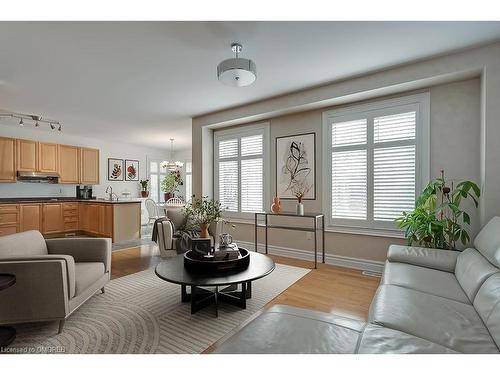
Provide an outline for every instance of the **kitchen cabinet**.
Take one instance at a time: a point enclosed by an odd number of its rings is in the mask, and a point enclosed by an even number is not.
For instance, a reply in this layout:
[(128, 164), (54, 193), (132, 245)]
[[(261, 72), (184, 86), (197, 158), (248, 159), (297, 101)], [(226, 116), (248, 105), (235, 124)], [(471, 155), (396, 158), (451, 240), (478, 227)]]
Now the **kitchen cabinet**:
[(36, 172), (38, 167), (37, 162), (38, 143), (36, 141), (21, 139), (16, 139), (16, 148), (17, 170), (20, 171)]
[(38, 171), (48, 173), (58, 173), (59, 144), (47, 143), (38, 142)]
[(76, 234), (79, 229), (79, 205), (76, 201), (75, 203), (63, 203), (63, 213), (64, 233), (72, 232)]
[(5, 204), (0, 206), (0, 236), (12, 234), (17, 233), (19, 228), (19, 224), (18, 205), (14, 204)]
[(100, 205), (98, 204), (88, 204), (86, 215), (89, 217), (87, 217), (88, 223), (88, 227), (87, 231), (92, 234), (95, 235), (99, 235), (99, 215)]
[(16, 160), (15, 151), (16, 139), (0, 137), (0, 182), (16, 182)]
[(90, 185), (99, 184), (99, 149), (84, 148), (80, 148), (80, 183), (83, 184)]
[(109, 204), (99, 204), (99, 235), (106, 237), (113, 237), (113, 206)]
[(77, 146), (63, 145), (59, 145), (59, 175), (60, 173), (59, 183), (70, 184), (80, 184), (80, 169), (79, 156), (80, 150)]
[(64, 225), (63, 216), (62, 203), (43, 203), (43, 229), (42, 234), (48, 234), (59, 233), (64, 231)]
[(42, 204), (21, 204), (19, 207), (20, 218), (19, 221), (19, 231), (21, 232), (31, 230), (35, 230), (42, 231)]

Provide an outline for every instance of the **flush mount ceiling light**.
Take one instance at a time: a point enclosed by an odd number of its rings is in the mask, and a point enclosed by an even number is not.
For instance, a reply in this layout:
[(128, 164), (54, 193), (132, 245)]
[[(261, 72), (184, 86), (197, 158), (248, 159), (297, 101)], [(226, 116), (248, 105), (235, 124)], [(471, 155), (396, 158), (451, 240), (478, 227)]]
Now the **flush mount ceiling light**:
[(217, 67), (217, 74), (219, 81), (228, 86), (239, 87), (251, 85), (256, 79), (256, 65), (252, 60), (239, 57), (239, 54), (242, 50), (242, 46), (237, 43), (232, 43), (231, 48), (235, 54), (235, 58), (228, 59), (221, 62)]
[[(4, 112), (0, 111), (0, 118), (4, 117), (5, 118), (19, 119), (19, 126), (23, 127), (26, 124), (33, 123), (34, 127), (38, 128), (42, 122), (49, 125), (52, 130), (55, 130), (57, 124), (57, 130), (62, 132), (62, 126), (60, 122), (55, 120), (47, 119), (43, 118), (38, 115), (32, 115), (20, 113), (10, 112)], [(26, 122), (24, 121), (29, 120)]]

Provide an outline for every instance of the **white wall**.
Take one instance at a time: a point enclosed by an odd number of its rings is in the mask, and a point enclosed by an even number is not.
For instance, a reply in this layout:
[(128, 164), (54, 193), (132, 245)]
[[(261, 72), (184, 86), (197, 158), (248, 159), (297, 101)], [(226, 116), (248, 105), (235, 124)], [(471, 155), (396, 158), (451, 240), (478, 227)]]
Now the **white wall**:
[[(133, 197), (138, 197), (140, 193), (140, 187), (139, 182), (113, 181), (107, 181), (107, 158), (114, 158), (139, 160), (139, 179), (146, 179), (147, 167), (147, 158), (167, 159), (169, 155), (168, 144), (164, 150), (110, 141), (96, 138), (74, 136), (61, 132), (32, 128), (28, 125), (21, 127), (10, 124), (6, 125), (0, 122), (0, 136), (29, 139), (40, 141), (95, 148), (100, 149), (100, 184), (94, 186), (94, 195), (98, 197), (104, 197), (106, 186), (112, 186), (114, 192), (119, 195), (125, 191), (131, 192)], [(18, 183), (0, 183), (0, 197), (46, 197), (59, 196), (72, 197), (76, 195), (75, 185), (58, 184)], [(183, 155), (190, 155), (188, 151)]]

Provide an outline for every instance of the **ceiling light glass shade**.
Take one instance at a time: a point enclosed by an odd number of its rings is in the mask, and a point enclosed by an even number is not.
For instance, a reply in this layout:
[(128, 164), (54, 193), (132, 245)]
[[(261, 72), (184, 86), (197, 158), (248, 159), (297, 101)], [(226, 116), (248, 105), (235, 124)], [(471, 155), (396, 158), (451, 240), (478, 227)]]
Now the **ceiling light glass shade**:
[(167, 169), (168, 172), (176, 171), (183, 166), (184, 163), (177, 161), (170, 161), (162, 167)]
[(255, 63), (251, 60), (243, 58), (232, 58), (222, 61), (217, 67), (217, 73), (219, 81), (229, 86), (238, 87), (247, 86), (253, 83), (257, 79)]

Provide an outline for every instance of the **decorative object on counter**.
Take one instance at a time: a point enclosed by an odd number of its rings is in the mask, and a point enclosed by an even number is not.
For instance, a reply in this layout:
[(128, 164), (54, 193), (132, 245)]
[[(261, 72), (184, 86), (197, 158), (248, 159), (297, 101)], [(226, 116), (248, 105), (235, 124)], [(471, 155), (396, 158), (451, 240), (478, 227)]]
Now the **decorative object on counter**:
[(282, 208), (281, 207), (281, 202), (279, 197), (277, 196), (276, 195), (273, 199), (273, 203), (271, 206), (271, 211), (274, 213), (281, 213)]
[(47, 124), (53, 130), (57, 129), (60, 133), (62, 130), (62, 126), (59, 121), (45, 118), (39, 115), (33, 115), (20, 113), (10, 112), (0, 112), (0, 118), (4, 117), (5, 118), (11, 118), (19, 121), (19, 126), (23, 127), (26, 123), (26, 120), (32, 123), (35, 128), (39, 127), (41, 123)]
[(208, 228), (211, 223), (220, 221), (222, 218), (222, 207), (219, 201), (203, 197), (200, 199), (193, 196), (192, 201), (185, 206), (183, 210), (186, 216), (189, 217), (194, 224), (199, 226), (201, 231), (200, 237), (205, 238), (209, 238)]
[(127, 190), (124, 190), (121, 194), (122, 198), (126, 200), (129, 200), (131, 197), (131, 192), (126, 189)]
[(125, 181), (139, 181), (139, 161), (137, 160), (132, 160), (126, 159), (125, 162)]
[(76, 198), (79, 199), (93, 199), (92, 193), (93, 194), (92, 186), (90, 185), (86, 185), (82, 186), (78, 185), (76, 187)]
[(150, 180), (148, 179), (144, 180), (140, 180), (141, 190), (141, 195), (143, 198), (147, 198), (149, 196), (149, 192), (148, 187), (149, 189), (149, 184)]
[(175, 138), (170, 138), (171, 146), (170, 154), (170, 158), (168, 162), (164, 165), (161, 166), (167, 170), (167, 171), (172, 172), (176, 171), (183, 166), (183, 163), (179, 161), (175, 161), (174, 150), (174, 145), (173, 147), (174, 139)]
[(164, 193), (164, 197), (165, 201), (167, 201), (175, 196), (175, 193), (179, 191), (179, 187), (183, 185), (183, 180), (179, 169), (175, 171), (170, 171), (161, 182), (161, 189)]
[(121, 159), (108, 158), (108, 180), (111, 181), (122, 181), (124, 180), (123, 171), (124, 161), (125, 160)]
[(441, 177), (430, 181), (416, 201), (415, 209), (411, 212), (404, 212), (396, 220), (398, 227), (405, 229), (405, 236), (409, 245), (416, 243), (425, 247), (456, 250), (457, 240), (466, 245), (470, 241), (470, 237), (465, 227), (470, 225), (470, 215), (459, 207), (466, 200), (472, 201), (477, 209), (480, 195), (480, 189), (476, 183), (467, 180), (460, 182), (455, 186), (454, 182), (445, 181), (444, 170), (441, 170)]
[(315, 174), (315, 133), (309, 133), (290, 136), (276, 137), (276, 195), (284, 199), (292, 199), (297, 197), (296, 190), (298, 185), (303, 192), (302, 200), (308, 199), (312, 200), (316, 199)]

